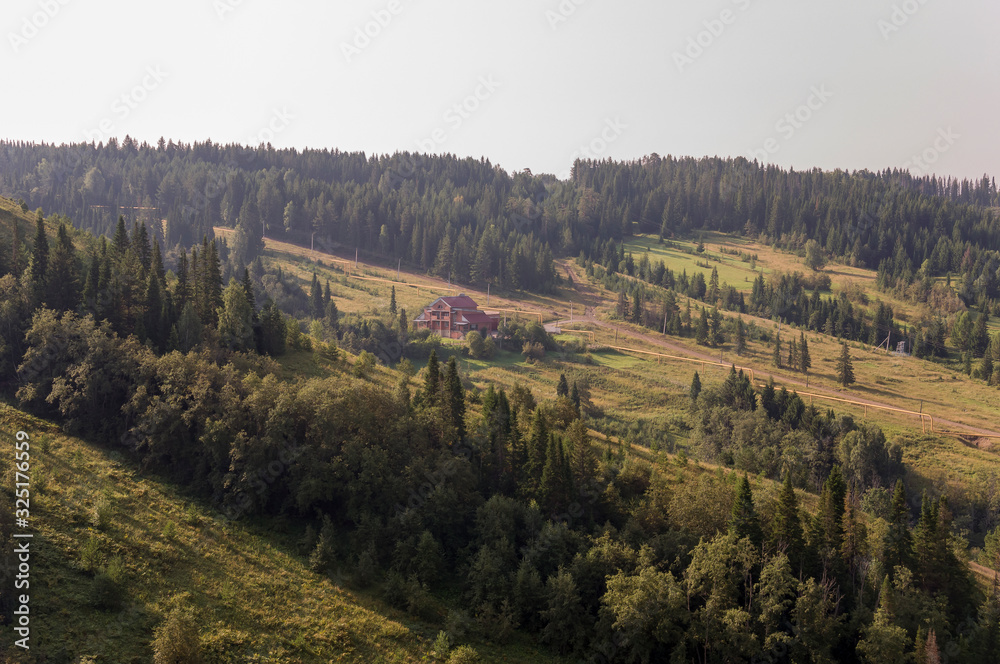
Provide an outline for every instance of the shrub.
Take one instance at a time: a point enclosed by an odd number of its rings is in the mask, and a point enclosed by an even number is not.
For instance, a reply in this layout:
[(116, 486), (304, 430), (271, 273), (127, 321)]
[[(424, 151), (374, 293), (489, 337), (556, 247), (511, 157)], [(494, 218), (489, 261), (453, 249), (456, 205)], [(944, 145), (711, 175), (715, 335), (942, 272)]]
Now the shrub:
[(85, 571), (93, 572), (98, 569), (102, 560), (99, 543), (96, 538), (90, 537), (84, 544), (81, 550), (81, 565)]
[(485, 349), (485, 344), (482, 335), (477, 331), (470, 331), (466, 336), (467, 348), (469, 356), (474, 359), (480, 359), (484, 357)]
[(451, 646), (451, 640), (446, 631), (439, 631), (432, 647), (433, 653), (438, 657), (442, 658), (448, 656)]
[(113, 504), (108, 496), (102, 495), (95, 504), (93, 510), (93, 522), (96, 527), (103, 530), (108, 528), (111, 524), (113, 513)]
[(120, 556), (114, 556), (105, 568), (96, 575), (93, 583), (91, 601), (96, 608), (103, 610), (121, 610), (125, 594), (125, 569), (124, 564)]
[(365, 378), (374, 367), (376, 363), (376, 357), (371, 353), (367, 351), (362, 351), (354, 365), (353, 372), (356, 377), (361, 378)]
[(477, 651), (471, 647), (462, 645), (456, 648), (451, 654), (448, 660), (447, 659), (448, 664), (478, 664), (481, 660)]
[(195, 620), (190, 611), (178, 608), (171, 611), (163, 622), (155, 631), (152, 645), (154, 654), (154, 664), (198, 664), (202, 663), (201, 648), (201, 640)]

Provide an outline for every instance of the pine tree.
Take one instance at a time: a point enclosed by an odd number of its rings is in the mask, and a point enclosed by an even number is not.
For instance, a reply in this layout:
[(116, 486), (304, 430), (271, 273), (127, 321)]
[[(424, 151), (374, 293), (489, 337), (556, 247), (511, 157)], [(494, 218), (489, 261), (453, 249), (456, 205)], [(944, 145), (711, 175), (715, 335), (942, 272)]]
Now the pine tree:
[(255, 348), (255, 341), (252, 323), (252, 311), (243, 288), (235, 278), (231, 278), (230, 283), (223, 295), (223, 304), (218, 313), (218, 327), (220, 343), (224, 346), (237, 351), (247, 351)]
[(746, 343), (744, 324), (741, 317), (737, 318), (736, 332), (735, 347), (734, 349), (737, 356), (741, 356), (745, 353)]
[(722, 320), (722, 316), (717, 307), (713, 307), (710, 315), (709, 328), (709, 339), (711, 347), (718, 347), (722, 342), (722, 336), (721, 332)]
[(700, 374), (696, 371), (693, 376), (692, 382), (690, 387), (689, 394), (692, 402), (696, 401), (701, 391), (702, 387), (699, 375)]
[(984, 354), (980, 363), (979, 372), (980, 377), (987, 382), (989, 382), (992, 376), (994, 369), (994, 364), (991, 356), (988, 352)]
[(204, 308), (209, 324), (214, 325), (218, 322), (217, 313), (222, 303), (222, 285), (221, 268), (215, 239), (210, 242), (205, 238), (203, 245), (201, 277), (203, 282)]
[(814, 517), (810, 533), (810, 545), (815, 552), (823, 573), (836, 575), (841, 570), (841, 549), (843, 541), (843, 517), (845, 509), (846, 486), (839, 465), (834, 465), (822, 488), (818, 511)]
[(90, 312), (96, 316), (100, 315), (97, 309), (97, 302), (100, 277), (100, 259), (96, 251), (91, 249), (89, 257), (88, 269), (86, 274), (83, 292), (83, 303), (86, 311)]
[(321, 531), (315, 547), (310, 556), (309, 561), (310, 569), (317, 573), (324, 574), (332, 570), (336, 560), (336, 533), (333, 525), (328, 515), (323, 515)]
[(177, 280), (175, 286), (175, 290), (173, 295), (175, 308), (177, 311), (183, 310), (184, 305), (190, 299), (190, 289), (191, 285), (189, 280), (188, 261), (186, 250), (182, 248), (178, 261), (178, 265), (176, 275)]
[(569, 390), (568, 383), (565, 374), (561, 373), (558, 382), (556, 392), (558, 397), (568, 396)]
[(571, 403), (573, 403), (575, 409), (578, 416), (581, 414), (581, 398), (579, 393), (578, 386), (576, 381), (574, 381), (571, 388), (569, 396)]
[(699, 318), (696, 333), (696, 342), (701, 345), (707, 345), (709, 340), (709, 323), (707, 311), (705, 308), (701, 308), (701, 314)]
[(165, 292), (166, 286), (166, 282), (165, 277), (166, 273), (163, 262), (159, 242), (154, 239), (152, 243), (151, 261), (150, 264), (152, 270), (160, 282), (161, 291)]
[(131, 238), (131, 242), (132, 248), (142, 267), (144, 272), (149, 270), (151, 263), (152, 254), (147, 229), (145, 225), (135, 221), (133, 227)]
[(970, 342), (970, 350), (975, 353), (975, 357), (982, 357), (986, 352), (989, 342), (988, 327), (989, 315), (988, 311), (984, 308), (983, 312), (978, 316), (972, 330)]
[(432, 349), (428, 360), (424, 388), (424, 397), (427, 404), (432, 406), (438, 403), (438, 395), (440, 388), (440, 368), (436, 349)]
[(526, 461), (524, 465), (524, 473), (527, 484), (526, 489), (532, 490), (537, 486), (544, 468), (546, 451), (548, 446), (549, 432), (543, 415), (537, 407), (533, 412), (530, 433), (528, 439)]
[(162, 350), (167, 340), (162, 319), (163, 302), (159, 279), (154, 271), (150, 270), (148, 275), (145, 296), (145, 312), (144, 327), (147, 336), (155, 348)]
[[(389, 313), (394, 316), (397, 312), (396, 292), (394, 284), (391, 289), (389, 308)], [(327, 281), (327, 288), (329, 288), (329, 284)]]
[(776, 549), (785, 553), (794, 569), (798, 570), (801, 566), (804, 543), (802, 526), (798, 501), (793, 488), (791, 473), (786, 471), (773, 521), (773, 538)]
[(843, 341), (842, 346), (842, 350), (837, 362), (836, 368), (838, 380), (843, 387), (847, 387), (855, 382), (855, 378), (852, 361), (847, 343)]
[(739, 538), (747, 537), (758, 549), (762, 545), (763, 537), (759, 518), (755, 509), (752, 492), (747, 475), (745, 473), (738, 484), (729, 525), (729, 531)]
[(890, 578), (894, 578), (895, 566), (912, 567), (912, 539), (909, 524), (909, 510), (906, 500), (905, 490), (902, 480), (897, 480), (892, 500), (888, 531), (885, 537), (884, 550), (884, 564), (885, 572)]
[(318, 320), (323, 317), (324, 311), (324, 304), (322, 294), (322, 289), (315, 271), (312, 276), (309, 299), (310, 303), (310, 311), (313, 318)]
[(112, 238), (111, 245), (117, 258), (123, 256), (129, 245), (129, 239), (125, 223), (124, 216), (120, 215), (117, 223), (115, 232)]
[(37, 290), (40, 295), (44, 294), (44, 286), (48, 271), (48, 260), (49, 248), (43, 219), (40, 213), (36, 216), (36, 230), (32, 253), (32, 278)]
[(799, 359), (799, 367), (803, 373), (808, 373), (808, 371), (811, 367), (811, 357), (809, 352), (807, 340), (804, 335), (804, 332), (800, 332), (800, 346), (799, 350), (800, 354)]
[(449, 360), (446, 367), (445, 380), (449, 410), (452, 422), (457, 432), (458, 440), (463, 440), (465, 436), (465, 410), (464, 391), (458, 371), (456, 359), (453, 355)]
[(48, 268), (45, 276), (46, 292), (46, 302), (50, 307), (59, 311), (68, 311), (75, 310), (80, 300), (80, 269), (75, 249), (70, 238), (65, 224), (60, 224), (58, 229), (56, 246), (48, 260)]
[(332, 299), (326, 302), (324, 310), (324, 321), (327, 326), (332, 332), (337, 333), (339, 326), (339, 312), (335, 301)]

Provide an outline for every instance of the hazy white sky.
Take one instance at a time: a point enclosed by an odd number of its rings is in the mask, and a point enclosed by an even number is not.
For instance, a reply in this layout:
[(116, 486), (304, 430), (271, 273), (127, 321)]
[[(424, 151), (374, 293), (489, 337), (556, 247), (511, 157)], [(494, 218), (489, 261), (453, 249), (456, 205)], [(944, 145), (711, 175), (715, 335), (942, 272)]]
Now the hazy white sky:
[(386, 153), (405, 149), (487, 157), (506, 168), (565, 174), (575, 155), (631, 159), (647, 154), (749, 156), (800, 169), (909, 167), (914, 171), (973, 177), (1000, 174), (1000, 2), (993, 0), (670, 0), (659, 2), (633, 0), (376, 0), (360, 2), (237, 0), (176, 0), (160, 3), (113, 0), (5, 0), (0, 15), (0, 67), (5, 85), (0, 112), (0, 137), (56, 142), (122, 137), (252, 143)]

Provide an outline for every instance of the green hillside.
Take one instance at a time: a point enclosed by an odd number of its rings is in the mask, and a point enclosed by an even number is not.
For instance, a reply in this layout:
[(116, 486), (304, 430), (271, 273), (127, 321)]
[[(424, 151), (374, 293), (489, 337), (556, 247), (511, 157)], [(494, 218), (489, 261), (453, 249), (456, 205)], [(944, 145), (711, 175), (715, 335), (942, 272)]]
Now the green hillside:
[[(0, 530), (7, 552), (11, 529), (9, 504), (14, 483), (13, 433), (24, 430), (30, 436), (32, 564), (31, 571), (31, 650), (25, 654), (5, 639), (0, 648), (4, 662), (89, 662), (111, 664), (151, 662), (153, 633), (172, 609), (181, 605), (195, 613), (206, 662), (395, 662), (446, 661), (433, 656), (433, 640), (440, 626), (423, 623), (382, 603), (375, 595), (352, 591), (346, 574), (325, 576), (312, 573), (298, 547), (303, 529), (282, 519), (232, 521), (169, 484), (146, 473), (124, 457), (60, 432), (56, 426), (1, 404), (3, 507)], [(558, 660), (521, 641), (501, 647), (474, 642), (484, 661), (531, 662)], [(115, 579), (113, 592), (105, 584), (108, 575)]]

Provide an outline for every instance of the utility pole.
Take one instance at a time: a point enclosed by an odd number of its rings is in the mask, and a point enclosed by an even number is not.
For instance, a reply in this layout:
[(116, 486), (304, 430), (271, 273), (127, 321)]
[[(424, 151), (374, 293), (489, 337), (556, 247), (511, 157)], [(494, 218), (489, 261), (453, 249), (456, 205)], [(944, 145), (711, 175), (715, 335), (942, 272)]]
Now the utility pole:
[(397, 270), (397, 281), (399, 281), (400, 277), (401, 258), (398, 259)]
[(488, 283), (487, 303), (487, 306), (489, 306), (490, 298), (490, 284)]
[(356, 254), (355, 263), (355, 267), (357, 270), (358, 262), (358, 256), (359, 250), (356, 246)]

